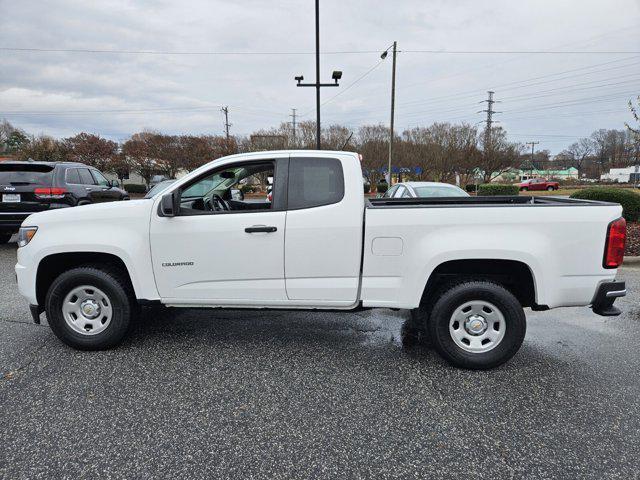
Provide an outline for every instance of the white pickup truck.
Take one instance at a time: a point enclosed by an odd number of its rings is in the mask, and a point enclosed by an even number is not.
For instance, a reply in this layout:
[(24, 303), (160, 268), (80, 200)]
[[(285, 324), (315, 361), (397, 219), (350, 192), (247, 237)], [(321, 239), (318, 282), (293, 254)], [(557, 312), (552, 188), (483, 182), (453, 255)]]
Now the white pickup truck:
[[(453, 365), (468, 368), (489, 368), (502, 364), (518, 351), (526, 331), (524, 307), (540, 310), (559, 307), (591, 305), (595, 314), (618, 315), (614, 299), (626, 294), (624, 282), (616, 281), (617, 268), (622, 262), (626, 230), (619, 204), (557, 198), (520, 196), (510, 197), (390, 198), (365, 200), (359, 155), (347, 152), (313, 151), (278, 151), (234, 155), (211, 162), (172, 184), (153, 198), (37, 213), (24, 220), (20, 233), (16, 271), (20, 292), (29, 301), (35, 322), (45, 310), (50, 328), (64, 343), (79, 349), (104, 349), (120, 344), (141, 306), (298, 309), (350, 310), (372, 308), (411, 309), (413, 321), (426, 329), (437, 351)], [(268, 200), (244, 199), (237, 187), (271, 177), (274, 183)]]

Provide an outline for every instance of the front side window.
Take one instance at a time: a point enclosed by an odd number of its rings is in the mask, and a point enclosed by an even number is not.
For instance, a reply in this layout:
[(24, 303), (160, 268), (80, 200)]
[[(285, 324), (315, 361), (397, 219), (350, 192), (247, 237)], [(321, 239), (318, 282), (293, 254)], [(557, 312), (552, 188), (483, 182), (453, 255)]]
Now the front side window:
[(217, 169), (185, 186), (180, 193), (180, 215), (198, 215), (225, 212), (244, 212), (272, 210), (275, 165), (274, 161), (265, 161), (231, 165)]
[(395, 193), (394, 192), (393, 198), (401, 198), (406, 190), (404, 186), (399, 186)]
[(91, 170), (91, 172), (97, 184), (101, 186), (108, 186), (109, 184), (108, 180), (98, 171), (96, 170)]
[(332, 204), (340, 202), (344, 196), (344, 179), (342, 166), (339, 160), (331, 158), (291, 158), (289, 165), (288, 188), (288, 209), (294, 209), (309, 208)]

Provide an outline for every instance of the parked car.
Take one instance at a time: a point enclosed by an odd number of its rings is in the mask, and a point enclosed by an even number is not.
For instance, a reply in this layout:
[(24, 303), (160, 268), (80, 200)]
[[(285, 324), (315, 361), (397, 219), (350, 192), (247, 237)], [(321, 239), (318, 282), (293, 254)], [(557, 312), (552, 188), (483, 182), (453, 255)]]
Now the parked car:
[(109, 181), (97, 169), (78, 163), (66, 163), (23, 161), (5, 161), (0, 163), (0, 243), (7, 243), (12, 235), (17, 232), (23, 220), (32, 213), (45, 210), (51, 210), (87, 204), (129, 199), (128, 193), (119, 188), (119, 181)]
[(175, 183), (176, 179), (167, 179), (155, 184), (154, 186), (149, 189), (144, 198), (152, 198), (167, 187), (172, 184)]
[(451, 184), (435, 182), (403, 182), (395, 185), (385, 192), (382, 198), (417, 198), (440, 197), (467, 197), (470, 195), (460, 188)]
[[(514, 356), (523, 341), (526, 329), (525, 306), (535, 310), (590, 305), (595, 314), (610, 316), (622, 313), (612, 303), (626, 293), (624, 281), (616, 281), (616, 271), (622, 262), (626, 232), (620, 204), (544, 197), (365, 198), (362, 191), (362, 171), (358, 154), (347, 152), (308, 151), (249, 152), (219, 159), (186, 175), (151, 200), (87, 206), (73, 211), (61, 210), (30, 215), (20, 228), (16, 273), (20, 292), (28, 301), (35, 323), (45, 309), (50, 328), (64, 343), (82, 350), (102, 349), (117, 346), (124, 338), (140, 304), (174, 307), (356, 310), (364, 308), (411, 309), (414, 324), (426, 329), (437, 351), (454, 366), (479, 369), (496, 367)], [(274, 175), (272, 202), (233, 201), (231, 193), (246, 177)]]
[(546, 190), (551, 191), (559, 189), (559, 183), (542, 178), (534, 178), (523, 181), (519, 185), (520, 191), (539, 191)]
[(168, 177), (164, 175), (153, 175), (150, 180), (148, 187), (148, 191), (149, 191), (155, 186), (158, 184), (167, 180), (175, 180)]

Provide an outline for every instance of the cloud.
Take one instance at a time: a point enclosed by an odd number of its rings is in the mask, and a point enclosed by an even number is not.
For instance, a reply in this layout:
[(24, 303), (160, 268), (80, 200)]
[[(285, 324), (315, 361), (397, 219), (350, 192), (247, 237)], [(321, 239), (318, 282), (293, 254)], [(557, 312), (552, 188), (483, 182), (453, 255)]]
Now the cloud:
[[(597, 128), (621, 128), (626, 116), (626, 102), (634, 90), (634, 84), (610, 85), (619, 77), (640, 80), (640, 58), (629, 55), (447, 55), (412, 53), (407, 50), (637, 50), (640, 15), (637, 1), (620, 0), (614, 8), (605, 2), (587, 1), (428, 1), (409, 0), (392, 2), (322, 0), (321, 5), (321, 49), (335, 51), (368, 50), (379, 52), (397, 39), (401, 52), (398, 58), (397, 124), (400, 129), (438, 121), (482, 122), (480, 101), (485, 98), (487, 89), (494, 88), (504, 114), (495, 116), (514, 133), (584, 135)], [(314, 55), (150, 55), (3, 51), (0, 81), (0, 115), (28, 130), (62, 136), (88, 130), (118, 139), (145, 127), (173, 133), (222, 133), (222, 117), (217, 107), (229, 104), (234, 133), (242, 133), (288, 121), (291, 107), (314, 118), (314, 89), (295, 87), (294, 76), (303, 73), (308, 80), (315, 76)], [(210, 1), (125, 1), (87, 2), (76, 0), (56, 0), (48, 2), (4, 2), (1, 22), (1, 47), (168, 51), (269, 52), (311, 52), (315, 49), (312, 2), (242, 0), (234, 2)], [(323, 121), (357, 126), (364, 123), (389, 122), (390, 57), (382, 65), (323, 108)], [(343, 70), (342, 89), (379, 62), (378, 53), (322, 55), (321, 79), (328, 82), (333, 69)], [(557, 151), (565, 140), (547, 139), (542, 147)], [(575, 90), (571, 85), (592, 80), (593, 89)], [(335, 95), (339, 89), (323, 89), (323, 102)], [(530, 79), (547, 75), (551, 82), (537, 85)], [(557, 101), (559, 108), (534, 109)], [(559, 89), (552, 95), (539, 93), (554, 87)], [(77, 110), (105, 112), (81, 115)]]

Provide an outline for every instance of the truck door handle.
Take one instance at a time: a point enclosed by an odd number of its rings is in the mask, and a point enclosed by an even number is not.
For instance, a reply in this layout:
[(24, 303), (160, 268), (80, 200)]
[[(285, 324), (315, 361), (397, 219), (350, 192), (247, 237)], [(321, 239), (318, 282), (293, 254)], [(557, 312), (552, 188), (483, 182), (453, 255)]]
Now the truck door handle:
[(269, 226), (257, 225), (259, 226), (254, 226), (245, 228), (245, 232), (248, 233), (272, 233), (277, 231), (277, 227), (273, 226)]

